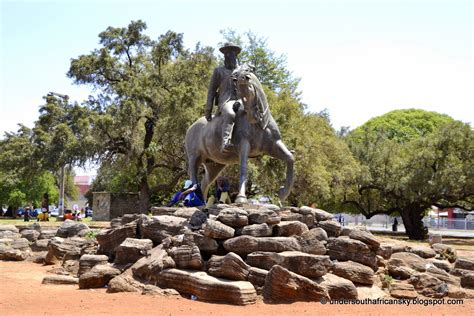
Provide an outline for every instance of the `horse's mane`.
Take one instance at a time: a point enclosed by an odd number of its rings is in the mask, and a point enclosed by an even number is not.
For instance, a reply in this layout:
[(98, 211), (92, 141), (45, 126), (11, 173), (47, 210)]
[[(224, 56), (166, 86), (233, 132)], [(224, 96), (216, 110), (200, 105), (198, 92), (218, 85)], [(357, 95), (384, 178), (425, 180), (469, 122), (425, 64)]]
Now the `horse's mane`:
[(262, 129), (266, 128), (270, 120), (271, 115), (267, 99), (262, 86), (260, 82), (253, 72), (256, 69), (251, 65), (247, 64), (243, 64), (237, 68), (234, 72), (234, 76), (244, 75), (248, 75), (250, 77), (249, 82), (254, 88), (256, 96), (255, 97), (256, 102), (251, 105), (251, 114), (256, 121)]

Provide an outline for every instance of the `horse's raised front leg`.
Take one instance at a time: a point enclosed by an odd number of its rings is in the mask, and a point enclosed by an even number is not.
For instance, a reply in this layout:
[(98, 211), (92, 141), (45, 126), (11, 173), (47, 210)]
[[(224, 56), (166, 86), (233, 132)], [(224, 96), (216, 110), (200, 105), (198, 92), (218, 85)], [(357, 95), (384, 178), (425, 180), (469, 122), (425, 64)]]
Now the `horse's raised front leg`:
[(235, 201), (235, 203), (247, 203), (246, 192), (247, 172), (248, 154), (249, 156), (250, 145), (248, 141), (246, 140), (242, 140), (239, 145), (240, 169), (240, 175), (239, 192), (237, 197)]
[(282, 160), (286, 162), (286, 177), (284, 186), (279, 189), (278, 194), (280, 200), (283, 201), (287, 198), (293, 185), (294, 179), (294, 158), (292, 154), (281, 140), (278, 140), (273, 147), (271, 152), (268, 153), (273, 157)]

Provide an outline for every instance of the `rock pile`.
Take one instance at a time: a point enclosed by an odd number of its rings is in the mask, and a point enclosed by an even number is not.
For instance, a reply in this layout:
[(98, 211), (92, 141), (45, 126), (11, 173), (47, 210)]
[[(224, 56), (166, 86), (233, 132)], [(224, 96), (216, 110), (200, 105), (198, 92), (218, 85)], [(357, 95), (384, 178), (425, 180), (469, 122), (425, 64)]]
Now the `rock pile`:
[(154, 217), (137, 214), (129, 214), (114, 220), (110, 228), (94, 233), (83, 223), (67, 221), (56, 231), (35, 226), (18, 228), (10, 225), (0, 226), (0, 260), (24, 260), (31, 257), (37, 262), (60, 265), (54, 272), (71, 278), (44, 278), (47, 283), (77, 283), (81, 289), (107, 287), (109, 293), (126, 291), (167, 295), (195, 295), (199, 300), (242, 305), (255, 303), (259, 294), (268, 302), (318, 301), (322, 299), (362, 298), (368, 287), (380, 294), (397, 298), (434, 297), (474, 298), (474, 259), (458, 258), (455, 250), (448, 246), (436, 243), (429, 247), (412, 246), (402, 243), (384, 243), (363, 228), (347, 228), (332, 220), (332, 214), (308, 207), (294, 208), (263, 207), (257, 208), (217, 205), (207, 214), (195, 208), (153, 208)]

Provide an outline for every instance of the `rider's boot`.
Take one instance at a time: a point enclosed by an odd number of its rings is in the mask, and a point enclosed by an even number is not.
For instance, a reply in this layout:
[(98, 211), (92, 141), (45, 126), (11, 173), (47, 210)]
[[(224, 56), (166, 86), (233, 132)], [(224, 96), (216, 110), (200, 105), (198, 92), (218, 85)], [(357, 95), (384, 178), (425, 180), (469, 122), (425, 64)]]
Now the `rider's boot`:
[(222, 146), (221, 151), (224, 152), (232, 151), (234, 148), (234, 146), (231, 141), (232, 132), (233, 128), (233, 124), (226, 124), (223, 129), (223, 142)]

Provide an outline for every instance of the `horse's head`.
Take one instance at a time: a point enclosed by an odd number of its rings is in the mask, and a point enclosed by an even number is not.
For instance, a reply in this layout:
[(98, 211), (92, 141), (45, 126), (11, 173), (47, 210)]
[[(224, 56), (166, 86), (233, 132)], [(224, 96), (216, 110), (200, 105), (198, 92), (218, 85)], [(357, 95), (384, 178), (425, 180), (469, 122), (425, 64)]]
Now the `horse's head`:
[(238, 68), (233, 72), (232, 79), (235, 85), (238, 98), (242, 100), (244, 107), (244, 109), (249, 115), (250, 120), (255, 123), (259, 123), (262, 128), (264, 129), (268, 123), (270, 114), (267, 99), (262, 87), (258, 79), (253, 72), (255, 67), (245, 64)]

